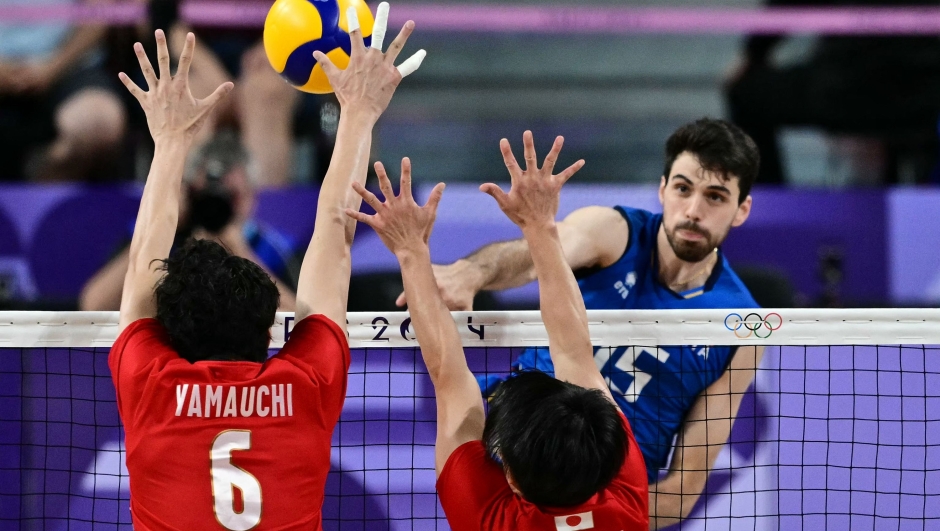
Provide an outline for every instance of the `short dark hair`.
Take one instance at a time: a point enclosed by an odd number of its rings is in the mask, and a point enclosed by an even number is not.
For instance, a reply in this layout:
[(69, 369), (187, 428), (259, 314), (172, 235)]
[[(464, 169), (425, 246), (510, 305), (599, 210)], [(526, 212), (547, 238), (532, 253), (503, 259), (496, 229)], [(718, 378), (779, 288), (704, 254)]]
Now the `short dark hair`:
[(685, 125), (675, 131), (666, 142), (664, 176), (668, 180), (674, 162), (681, 153), (688, 152), (694, 156), (705, 170), (718, 173), (726, 180), (737, 176), (740, 191), (739, 204), (748, 196), (758, 173), (760, 161), (759, 151), (754, 141), (737, 126), (726, 121), (708, 118), (703, 118)]
[(247, 259), (232, 255), (223, 247), (214, 241), (189, 239), (179, 248), (174, 250), (161, 264), (165, 274), (155, 288), (157, 319), (166, 329), (173, 347), (181, 357), (191, 362), (210, 359), (262, 362), (266, 360), (270, 337), (270, 328), (274, 322), (280, 295), (271, 277), (258, 265)]
[(579, 505), (609, 484), (622, 468), (627, 452), (627, 437), (621, 416), (615, 407), (600, 390), (588, 389), (556, 379), (539, 371), (524, 371), (516, 374), (499, 386), (491, 400), (483, 434), (483, 441), (489, 453), (501, 462), (510, 473), (526, 500), (537, 505), (560, 507)]

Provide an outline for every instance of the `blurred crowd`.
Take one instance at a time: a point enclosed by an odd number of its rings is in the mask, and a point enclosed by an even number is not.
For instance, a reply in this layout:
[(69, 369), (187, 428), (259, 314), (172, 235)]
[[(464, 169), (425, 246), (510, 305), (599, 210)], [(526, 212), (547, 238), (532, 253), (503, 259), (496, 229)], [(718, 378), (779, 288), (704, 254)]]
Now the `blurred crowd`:
[[(0, 181), (52, 182), (57, 181), (105, 182), (142, 179), (138, 169), (141, 160), (149, 162), (149, 140), (142, 114), (116, 78), (120, 70), (132, 75), (140, 86), (146, 86), (131, 50), (132, 43), (139, 40), (151, 54), (154, 28), (166, 29), (173, 57), (178, 55), (188, 31), (195, 31), (199, 40), (191, 74), (194, 97), (204, 97), (224, 81), (236, 81), (236, 91), (215, 114), (197, 146), (222, 133), (234, 132), (249, 154), (248, 170), (253, 184), (262, 187), (280, 187), (300, 180), (315, 181), (322, 176), (331, 153), (338, 108), (329, 98), (303, 94), (289, 87), (269, 66), (261, 42), (261, 29), (191, 28), (178, 18), (179, 0), (149, 0), (147, 22), (132, 28), (52, 23), (14, 25), (0, 22)], [(63, 7), (82, 0), (3, 0), (10, 3)], [(312, 147), (302, 169), (295, 163), (294, 146), (303, 141)], [(103, 5), (114, 0), (83, 0)]]
[[(235, 133), (249, 155), (248, 168), (252, 182), (259, 187), (278, 187), (299, 182), (318, 182), (329, 160), (339, 109), (329, 98), (303, 94), (287, 86), (266, 62), (259, 29), (190, 28), (178, 18), (179, 0), (136, 0), (148, 3), (148, 21), (132, 28), (51, 23), (20, 25), (0, 24), (0, 181), (69, 181), (102, 182), (143, 179), (141, 172), (149, 158), (149, 140), (140, 111), (117, 81), (116, 73), (123, 70), (142, 81), (130, 47), (139, 39), (152, 54), (153, 28), (167, 29), (172, 55), (179, 52), (186, 32), (194, 29), (200, 41), (191, 76), (196, 98), (204, 96), (225, 80), (236, 81), (236, 92), (214, 116), (200, 143), (220, 133)], [(737, 65), (731, 69), (724, 88), (729, 117), (749, 132), (759, 145), (763, 161), (759, 182), (782, 185), (790, 181), (781, 162), (778, 134), (783, 127), (811, 126), (856, 145), (854, 154), (878, 182), (937, 182), (938, 124), (940, 100), (940, 38), (924, 36), (824, 36), (811, 54), (798, 64), (777, 67), (775, 52), (785, 35), (747, 37)], [(766, 0), (769, 7), (938, 5), (932, 0)], [(10, 3), (52, 6), (77, 2), (108, 3), (116, 0), (3, 0)]]
[[(288, 86), (271, 68), (263, 50), (261, 29), (190, 27), (179, 18), (179, 0), (135, 0), (146, 4), (147, 20), (135, 26), (73, 25), (55, 22), (14, 25), (0, 21), (0, 182), (143, 182), (153, 149), (142, 111), (118, 80), (117, 72), (126, 72), (140, 87), (146, 87), (131, 46), (139, 40), (150, 54), (154, 52), (153, 29), (166, 29), (172, 58), (178, 56), (188, 30), (197, 34), (197, 50), (190, 74), (195, 98), (204, 97), (225, 81), (235, 81), (235, 90), (217, 110), (197, 142), (184, 177), (185, 198), (179, 237), (215, 238), (239, 254), (253, 259), (278, 278), (284, 309), (292, 308), (297, 244), (254, 218), (255, 195), (259, 190), (320, 182), (330, 159), (340, 110), (331, 96), (306, 95)], [(745, 37), (738, 61), (729, 71), (723, 86), (728, 116), (757, 141), (762, 161), (758, 184), (786, 184), (792, 181), (781, 161), (779, 132), (786, 127), (811, 126), (856, 147), (851, 152), (878, 183), (938, 183), (940, 92), (940, 38), (929, 36), (822, 36), (813, 51), (796, 64), (782, 65), (775, 59), (785, 34)], [(122, 246), (85, 286), (78, 307), (88, 310), (112, 310), (118, 308), (127, 252)], [(767, 6), (899, 6), (894, 0), (767, 0)], [(79, 2), (107, 4), (118, 0), (0, 0), (5, 4), (64, 6)], [(939, 5), (938, 0), (901, 0), (904, 5)], [(371, 303), (379, 289), (370, 285), (366, 291)], [(370, 280), (382, 286), (388, 278)], [(134, 227), (128, 226), (125, 246)]]
[[(783, 67), (775, 65), (774, 52), (785, 38), (782, 34), (747, 37), (739, 64), (731, 72), (725, 90), (730, 118), (752, 136), (760, 148), (761, 166), (758, 182), (780, 184), (788, 183), (781, 160), (778, 136), (780, 128), (788, 126), (815, 126), (832, 135), (851, 138), (862, 147), (855, 151), (883, 183), (912, 182), (937, 182), (938, 118), (940, 111), (940, 38), (933, 36), (823, 36), (809, 57), (797, 64)], [(866, 7), (939, 6), (937, 0), (765, 0), (768, 7), (833, 7), (862, 6)]]

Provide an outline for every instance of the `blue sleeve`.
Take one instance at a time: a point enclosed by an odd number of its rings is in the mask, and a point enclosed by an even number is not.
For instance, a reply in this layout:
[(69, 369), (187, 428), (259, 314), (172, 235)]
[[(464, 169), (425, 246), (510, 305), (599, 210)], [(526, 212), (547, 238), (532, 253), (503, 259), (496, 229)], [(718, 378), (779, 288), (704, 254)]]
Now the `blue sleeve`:
[(259, 259), (272, 273), (291, 287), (295, 285), (295, 277), (293, 265), (295, 261), (295, 247), (291, 239), (272, 228), (261, 225), (254, 222), (248, 222), (245, 226), (245, 236), (254, 253)]

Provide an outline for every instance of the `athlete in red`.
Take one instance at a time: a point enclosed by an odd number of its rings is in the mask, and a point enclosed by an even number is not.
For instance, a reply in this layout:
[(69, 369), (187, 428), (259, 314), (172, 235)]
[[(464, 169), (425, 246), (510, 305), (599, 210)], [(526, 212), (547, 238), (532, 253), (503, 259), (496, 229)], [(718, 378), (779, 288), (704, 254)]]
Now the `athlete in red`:
[(377, 212), (372, 217), (349, 209), (346, 214), (373, 227), (400, 262), (413, 325), (436, 393), (437, 415), (436, 467), (440, 500), (453, 531), (562, 531), (592, 529), (607, 531), (646, 531), (649, 525), (646, 467), (631, 430), (594, 362), (585, 307), (572, 271), (565, 260), (555, 223), (561, 186), (584, 164), (581, 160), (557, 176), (552, 173), (564, 140), (558, 137), (542, 168), (538, 168), (531, 132), (524, 133), (526, 171), (520, 169), (505, 139), (500, 144), (513, 184), (508, 195), (492, 183), (480, 188), (494, 197), (505, 214), (520, 227), (529, 246), (540, 285), (540, 307), (558, 380), (540, 372), (520, 373), (504, 383), (492, 401), (486, 417), (479, 388), (466, 363), (457, 330), (436, 285), (427, 244), (444, 185), (437, 185), (424, 208), (412, 200), (409, 160), (402, 161), (401, 195), (395, 197), (381, 164), (375, 166), (386, 199), (384, 203), (356, 183), (352, 185)]
[(136, 530), (179, 530), (320, 529), (325, 482), (330, 465), (330, 439), (344, 402), (349, 361), (345, 317), (350, 270), (350, 246), (356, 223), (343, 215), (344, 208), (358, 208), (360, 198), (349, 192), (350, 183), (365, 181), (373, 126), (387, 106), (403, 75), (393, 64), (415, 25), (409, 21), (384, 55), (379, 46), (366, 50), (359, 30), (351, 32), (352, 50), (349, 67), (341, 72), (322, 53), (317, 55), (335, 90), (342, 109), (334, 155), (318, 199), (315, 231), (303, 263), (298, 284), (295, 328), (279, 355), (266, 359), (279, 292), (268, 274), (251, 261), (233, 255), (212, 240), (190, 241), (172, 252), (185, 158), (209, 111), (233, 86), (226, 82), (205, 100), (194, 100), (187, 84), (195, 37), (189, 33), (175, 77), (170, 74), (169, 56), (163, 31), (156, 31), (159, 78), (139, 43), (134, 46), (150, 91), (144, 92), (121, 73), (121, 79), (144, 109), (156, 151), (144, 191), (130, 250), (130, 264), (124, 283), (120, 314), (121, 334), (110, 352), (109, 361), (125, 432), (133, 522)]

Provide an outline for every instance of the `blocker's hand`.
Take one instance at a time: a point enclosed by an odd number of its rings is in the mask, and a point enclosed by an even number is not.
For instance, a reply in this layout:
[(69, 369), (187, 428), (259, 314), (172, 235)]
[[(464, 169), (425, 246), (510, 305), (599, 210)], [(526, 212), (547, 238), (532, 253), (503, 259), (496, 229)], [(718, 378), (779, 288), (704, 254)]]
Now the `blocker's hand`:
[(146, 114), (149, 130), (154, 140), (180, 136), (188, 141), (192, 140), (204, 124), (209, 113), (219, 101), (234, 88), (231, 82), (224, 83), (205, 99), (197, 100), (192, 96), (189, 85), (189, 71), (195, 47), (195, 36), (188, 32), (180, 58), (176, 76), (171, 76), (169, 54), (165, 35), (161, 29), (155, 31), (159, 69), (158, 79), (141, 43), (135, 43), (134, 48), (149, 90), (145, 92), (139, 87), (122, 71), (118, 76), (129, 91), (138, 101)]
[(385, 197), (384, 203), (356, 181), (352, 185), (355, 191), (375, 210), (376, 214), (371, 216), (351, 209), (345, 209), (346, 215), (373, 228), (387, 247), (397, 256), (403, 253), (419, 251), (426, 249), (432, 231), (438, 205), (441, 199), (445, 185), (441, 182), (434, 187), (425, 206), (419, 206), (414, 200), (411, 188), (411, 164), (409, 158), (403, 158), (401, 166), (400, 194), (396, 196), (382, 163), (376, 161), (375, 168), (381, 190)]
[(553, 224), (558, 210), (561, 186), (572, 176), (584, 166), (584, 160), (579, 160), (559, 174), (553, 175), (553, 171), (565, 139), (560, 136), (556, 138), (553, 147), (545, 159), (542, 167), (538, 168), (533, 136), (530, 130), (523, 134), (524, 152), (526, 167), (523, 171), (518, 164), (507, 139), (501, 139), (500, 146), (504, 160), (511, 177), (511, 189), (507, 195), (498, 185), (491, 183), (481, 185), (480, 190), (492, 196), (497, 202), (501, 210), (520, 228), (549, 226)]
[(339, 69), (326, 55), (319, 51), (313, 53), (314, 57), (321, 65), (343, 110), (365, 112), (370, 119), (375, 120), (383, 113), (402, 78), (417, 70), (426, 55), (426, 51), (421, 49), (396, 68), (394, 64), (398, 56), (414, 29), (415, 24), (412, 20), (407, 21), (399, 34), (391, 44), (387, 52), (383, 54), (382, 49), (386, 32), (389, 7), (388, 2), (382, 2), (377, 9), (370, 48), (365, 47), (356, 10), (352, 6), (346, 11), (351, 45), (350, 62), (345, 70)]

